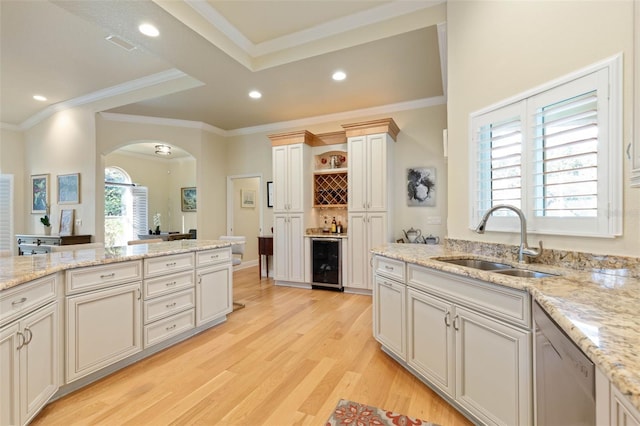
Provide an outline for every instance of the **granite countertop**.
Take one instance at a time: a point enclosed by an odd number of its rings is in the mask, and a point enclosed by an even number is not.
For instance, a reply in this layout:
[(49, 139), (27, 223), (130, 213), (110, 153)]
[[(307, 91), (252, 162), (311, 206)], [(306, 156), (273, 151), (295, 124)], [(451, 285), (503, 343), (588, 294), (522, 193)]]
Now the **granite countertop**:
[[(440, 245), (430, 246), (418, 244), (391, 244), (373, 249), (373, 253), (439, 270), (528, 291), (534, 298), (622, 393), (626, 395), (634, 406), (640, 410), (640, 318), (637, 311), (640, 304), (640, 278), (637, 274), (637, 269), (615, 268), (604, 269), (581, 265), (582, 269), (575, 269), (539, 264), (523, 265), (467, 252), (449, 250)], [(517, 267), (552, 273), (559, 276), (543, 278), (518, 278), (441, 262), (436, 259), (441, 256), (483, 259), (510, 263)]]
[(37, 255), (4, 257), (0, 257), (0, 291), (11, 288), (15, 286), (56, 272), (75, 268), (148, 258), (152, 257), (227, 247), (231, 245), (230, 241), (212, 240), (178, 240), (151, 244), (141, 244), (129, 246), (83, 249), (78, 249), (71, 251), (63, 251)]

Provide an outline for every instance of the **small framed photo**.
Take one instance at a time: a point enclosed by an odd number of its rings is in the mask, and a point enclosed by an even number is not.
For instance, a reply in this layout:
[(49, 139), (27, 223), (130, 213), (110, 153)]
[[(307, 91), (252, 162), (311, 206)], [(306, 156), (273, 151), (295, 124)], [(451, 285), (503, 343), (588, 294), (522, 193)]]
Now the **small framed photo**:
[(255, 207), (255, 203), (256, 191), (254, 190), (245, 189), (241, 189), (241, 207), (246, 208), (253, 208)]
[(273, 183), (272, 181), (268, 181), (267, 184), (267, 207), (273, 208)]
[(60, 215), (59, 236), (68, 236), (73, 235), (74, 213), (74, 209), (62, 209)]
[(181, 190), (181, 204), (183, 212), (197, 212), (197, 198), (196, 187), (182, 187)]
[(76, 174), (58, 175), (57, 178), (58, 204), (78, 204), (80, 201), (80, 173), (74, 173)]
[(32, 208), (32, 213), (41, 214), (47, 214), (49, 203), (49, 174), (42, 174), (38, 175), (31, 175)]
[(419, 167), (407, 169), (407, 206), (435, 206), (436, 202), (436, 168)]

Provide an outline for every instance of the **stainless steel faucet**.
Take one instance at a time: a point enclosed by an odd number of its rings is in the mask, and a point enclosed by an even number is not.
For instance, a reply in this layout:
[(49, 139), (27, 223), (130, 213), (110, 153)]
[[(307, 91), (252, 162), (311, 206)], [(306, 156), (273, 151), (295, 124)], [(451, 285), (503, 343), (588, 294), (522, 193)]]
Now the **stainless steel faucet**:
[(543, 248), (542, 241), (539, 241), (539, 249), (533, 248), (529, 248), (527, 244), (526, 225), (526, 219), (522, 211), (516, 207), (509, 205), (502, 204), (491, 207), (484, 215), (474, 231), (482, 235), (484, 233), (487, 221), (493, 212), (500, 209), (507, 209), (516, 213), (520, 220), (520, 231), (521, 241), (518, 254), (518, 260), (521, 264), (526, 262), (525, 257), (535, 258), (541, 255)]

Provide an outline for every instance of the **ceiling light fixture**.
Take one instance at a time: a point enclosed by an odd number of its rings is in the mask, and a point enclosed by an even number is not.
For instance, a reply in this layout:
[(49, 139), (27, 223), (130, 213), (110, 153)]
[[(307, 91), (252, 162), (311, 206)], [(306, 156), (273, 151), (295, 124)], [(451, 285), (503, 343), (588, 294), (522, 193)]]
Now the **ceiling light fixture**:
[(159, 145), (155, 145), (155, 154), (160, 155), (167, 156), (171, 155), (171, 147), (167, 145), (163, 145), (161, 144)]
[(34, 95), (33, 98), (34, 99), (38, 101), (45, 102), (43, 101), (47, 101), (47, 98), (45, 96), (39, 95)]
[(251, 90), (253, 91), (249, 92), (249, 96), (254, 99), (259, 99), (263, 96), (262, 95), (259, 91), (255, 90)]
[(346, 79), (346, 73), (342, 71), (337, 71), (333, 73), (332, 78), (333, 80), (337, 81), (341, 81)]
[(138, 28), (141, 33), (150, 37), (157, 37), (159, 34), (159, 30), (154, 26), (150, 24), (146, 23), (142, 24), (141, 24)]

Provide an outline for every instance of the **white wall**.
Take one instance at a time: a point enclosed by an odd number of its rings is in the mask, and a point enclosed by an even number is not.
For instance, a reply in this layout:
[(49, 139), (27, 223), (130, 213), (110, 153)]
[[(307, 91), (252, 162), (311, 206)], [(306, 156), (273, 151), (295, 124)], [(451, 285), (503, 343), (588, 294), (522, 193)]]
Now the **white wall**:
[[(624, 148), (631, 142), (633, 38), (632, 1), (477, 1), (451, 1), (447, 2), (448, 75), (449, 189), (449, 237), (519, 245), (519, 236), (514, 234), (490, 233), (481, 236), (471, 231), (468, 222), (469, 203), (468, 130), (470, 113), (622, 52), (624, 57)], [(629, 188), (630, 162), (624, 157), (624, 233), (623, 237), (608, 239), (548, 236), (540, 236), (547, 247), (588, 252), (638, 256), (640, 250), (640, 191)]]

